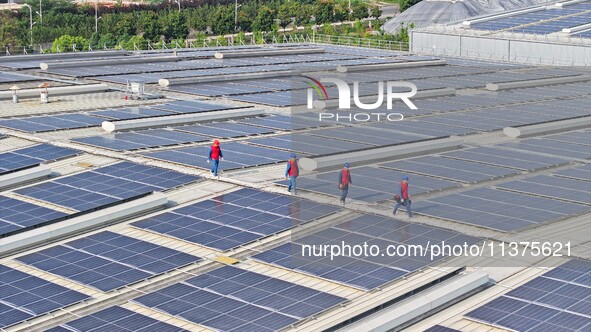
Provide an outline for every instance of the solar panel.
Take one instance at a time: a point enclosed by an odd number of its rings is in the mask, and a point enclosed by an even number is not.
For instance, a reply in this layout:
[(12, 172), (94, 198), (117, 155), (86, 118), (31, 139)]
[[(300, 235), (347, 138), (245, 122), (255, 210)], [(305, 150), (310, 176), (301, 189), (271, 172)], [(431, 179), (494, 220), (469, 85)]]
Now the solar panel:
[(347, 299), (271, 277), (230, 266), (225, 266), (187, 280), (137, 298), (133, 301), (144, 306), (167, 313), (218, 331), (277, 331), (343, 303)]
[(48, 144), (41, 144), (7, 152), (0, 154), (0, 174), (3, 174), (19, 170), (25, 168), (38, 165), (43, 162), (52, 161), (73, 156), (79, 153), (79, 151), (72, 149), (55, 146)]
[(591, 146), (591, 131), (588, 130), (584, 131), (577, 131), (560, 134), (556, 135), (546, 136), (545, 138), (558, 141), (576, 144)]
[(67, 332), (76, 331), (85, 332), (93, 330), (102, 331), (147, 331), (170, 332), (184, 332), (186, 330), (141, 314), (119, 306), (113, 306), (95, 313), (88, 315), (82, 317), (63, 324), (57, 327), (47, 330), (47, 332)]
[[(220, 161), (220, 170), (231, 170), (249, 167), (276, 163), (288, 159), (290, 153), (278, 151), (274, 149), (249, 145), (241, 143), (225, 143), (221, 145), (224, 157), (224, 161)], [(207, 159), (209, 147), (201, 146), (203, 147), (194, 147), (173, 149), (154, 152), (150, 152), (142, 153), (142, 155), (153, 158), (196, 167), (204, 169), (211, 169), (211, 164), (207, 163)]]
[(0, 196), (0, 237), (16, 231), (26, 229), (32, 227), (61, 218), (66, 217), (67, 214), (44, 207), (12, 198), (3, 196)]
[(240, 190), (211, 199), (186, 206), (166, 213), (132, 223), (136, 227), (145, 229), (209, 247), (222, 251), (229, 250), (286, 230), (301, 224), (322, 218), (339, 210), (337, 207), (316, 203), (302, 199), (257, 191), (249, 189)]
[(490, 165), (516, 169), (518, 170), (529, 171), (551, 167), (568, 163), (563, 159), (550, 156), (542, 156), (524, 151), (507, 150), (494, 147), (477, 147), (475, 148), (467, 149), (441, 154), (441, 157), (465, 160)]
[(518, 142), (502, 144), (498, 146), (538, 153), (546, 155), (550, 155), (567, 159), (587, 159), (591, 158), (591, 149), (587, 146), (579, 144), (563, 142), (545, 138), (538, 138), (534, 139), (525, 139)]
[(571, 179), (558, 177), (547, 175), (539, 175), (524, 179), (507, 182), (497, 186), (498, 188), (530, 194), (565, 200), (576, 203), (591, 204), (591, 184), (586, 181), (580, 181), (576, 179)]
[(200, 125), (194, 125), (173, 127), (172, 129), (177, 130), (186, 131), (192, 133), (218, 138), (231, 138), (263, 134), (273, 133), (274, 131), (270, 129), (238, 123), (226, 122), (222, 122), (220, 123), (212, 123)]
[(542, 223), (556, 220), (588, 210), (587, 206), (565, 202), (543, 197), (531, 196), (507, 191), (488, 188), (480, 188), (414, 203), (414, 210), (419, 213), (431, 216), (505, 232), (513, 231)]
[(90, 296), (84, 294), (17, 270), (3, 265), (0, 265), (0, 311), (0, 328), (5, 328), (42, 315), (51, 312), (58, 310), (90, 298)]
[(589, 284), (583, 285), (572, 279), (572, 274), (579, 274), (583, 280), (589, 280), (591, 276), (591, 262), (583, 260), (573, 259), (545, 274), (529, 281), (505, 294), (466, 314), (469, 318), (492, 325), (516, 331), (583, 331), (591, 327), (591, 303), (588, 299), (591, 294), (591, 288)]
[[(351, 168), (351, 174), (354, 185), (349, 191), (349, 198), (369, 202), (377, 202), (392, 199), (393, 195), (397, 192), (400, 180), (404, 174), (402, 172), (393, 170), (367, 166)], [(308, 175), (301, 175), (298, 179), (298, 189), (338, 196), (340, 195), (337, 185), (339, 170)], [(412, 180), (411, 191), (413, 195), (432, 192), (450, 188), (459, 187), (459, 183), (421, 175), (412, 175)], [(279, 182), (282, 185), (287, 185), (286, 181)]]
[(120, 288), (177, 268), (200, 261), (201, 258), (147, 242), (107, 231), (99, 233), (75, 240), (27, 255), (16, 258), (20, 262), (30, 265), (52, 274), (64, 277), (105, 292)]
[(46, 116), (41, 116), (20, 118), (0, 120), (0, 126), (27, 132), (42, 132), (58, 130), (83, 128), (101, 125), (104, 120), (103, 118), (91, 116), (85, 114), (80, 113), (76, 114), (69, 114)]
[(151, 108), (173, 112), (186, 114), (187, 113), (192, 113), (205, 112), (227, 110), (231, 109), (244, 108), (243, 106), (230, 106), (226, 105), (200, 101), (194, 100), (184, 100), (182, 101), (176, 101), (164, 104), (158, 105), (152, 105)]
[(15, 193), (80, 211), (85, 211), (117, 203), (156, 191), (161, 191), (171, 189), (198, 180), (198, 177), (158, 168), (125, 162), (115, 164), (71, 175), (17, 190)]
[(514, 170), (488, 165), (480, 164), (468, 161), (443, 158), (436, 156), (426, 156), (381, 164), (381, 166), (392, 168), (409, 172), (434, 176), (467, 183), (473, 183), (493, 179), (510, 175), (518, 174), (519, 172)]
[(412, 255), (395, 259), (378, 255), (354, 256), (340, 256), (333, 259), (326, 256), (315, 256), (310, 254), (311, 247), (321, 248), (322, 246), (344, 242), (352, 247), (365, 244), (369, 246), (376, 245), (384, 249), (392, 245), (397, 246), (401, 244), (416, 244), (425, 246), (429, 243), (439, 243), (443, 241), (447, 244), (453, 245), (474, 244), (481, 240), (452, 231), (445, 230), (430, 226), (406, 223), (398, 220), (371, 215), (363, 215), (352, 220), (314, 233), (297, 239), (292, 239), (293, 242), (285, 244), (253, 256), (257, 260), (285, 268), (302, 272), (326, 279), (366, 290), (375, 289), (443, 259), (439, 257), (432, 261), (428, 255)]
[(570, 178), (587, 181), (591, 181), (591, 164), (586, 164), (586, 165), (569, 169), (565, 169), (560, 171), (555, 172), (554, 174), (558, 176)]
[(112, 134), (79, 138), (73, 139), (73, 141), (90, 145), (109, 149), (117, 151), (131, 150), (151, 148), (189, 143), (210, 141), (210, 138), (193, 134), (165, 129), (148, 129), (135, 132), (124, 132)]
[(167, 111), (163, 111), (146, 107), (128, 107), (130, 108), (111, 109), (95, 111), (89, 112), (89, 114), (98, 116), (103, 117), (114, 120), (128, 120), (140, 118), (152, 117), (172, 115), (175, 114)]

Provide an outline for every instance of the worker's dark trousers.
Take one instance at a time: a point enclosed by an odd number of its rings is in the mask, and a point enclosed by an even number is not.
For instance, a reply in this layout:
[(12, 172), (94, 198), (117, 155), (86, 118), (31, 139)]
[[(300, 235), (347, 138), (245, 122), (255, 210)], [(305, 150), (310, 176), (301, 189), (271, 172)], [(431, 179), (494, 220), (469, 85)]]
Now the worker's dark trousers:
[(393, 211), (393, 212), (395, 215), (397, 211), (400, 206), (406, 206), (406, 209), (408, 213), (409, 218), (410, 217), (412, 217), (411, 202), (411, 200), (405, 200), (404, 204), (400, 203), (402, 202), (397, 203)]
[(341, 188), (342, 192), (340, 199), (343, 203), (345, 201), (348, 194), (348, 190), (349, 186), (347, 185), (346, 185)]
[(212, 165), (211, 174), (212, 172), (214, 176), (218, 176), (218, 174), (219, 160), (212, 159)]

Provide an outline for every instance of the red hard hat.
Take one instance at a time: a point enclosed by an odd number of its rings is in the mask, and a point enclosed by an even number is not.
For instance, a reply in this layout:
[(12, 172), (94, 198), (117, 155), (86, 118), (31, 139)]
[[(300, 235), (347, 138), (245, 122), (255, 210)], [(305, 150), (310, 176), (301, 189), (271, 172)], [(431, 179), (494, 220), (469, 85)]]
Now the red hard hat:
[(217, 139), (213, 141), (214, 144), (219, 145), (219, 139), (218, 141)]

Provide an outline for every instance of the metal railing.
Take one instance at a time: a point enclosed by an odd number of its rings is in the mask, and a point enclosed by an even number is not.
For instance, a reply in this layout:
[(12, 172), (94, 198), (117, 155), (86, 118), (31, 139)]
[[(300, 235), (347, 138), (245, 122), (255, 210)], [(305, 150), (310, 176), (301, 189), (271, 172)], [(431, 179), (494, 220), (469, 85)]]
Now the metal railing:
[[(154, 50), (181, 49), (179, 48), (194, 49), (206, 47), (216, 47), (250, 45), (308, 43), (326, 44), (346, 46), (353, 46), (389, 50), (404, 51), (408, 51), (409, 47), (408, 43), (396, 41), (388, 40), (379, 36), (372, 38), (362, 38), (350, 36), (329, 35), (312, 33), (292, 34), (278, 35), (269, 33), (265, 34), (231, 35), (211, 37), (204, 37), (188, 40), (172, 40), (155, 43), (146, 42), (141, 44), (130, 43), (120, 44), (109, 47), (106, 45), (72, 45), (65, 50), (56, 47), (57, 53), (66, 52), (76, 52), (98, 50), (114, 50), (126, 49), (131, 51)], [(14, 55), (48, 53), (52, 52), (52, 43), (46, 43), (37, 45), (29, 46), (0, 45), (0, 55)]]

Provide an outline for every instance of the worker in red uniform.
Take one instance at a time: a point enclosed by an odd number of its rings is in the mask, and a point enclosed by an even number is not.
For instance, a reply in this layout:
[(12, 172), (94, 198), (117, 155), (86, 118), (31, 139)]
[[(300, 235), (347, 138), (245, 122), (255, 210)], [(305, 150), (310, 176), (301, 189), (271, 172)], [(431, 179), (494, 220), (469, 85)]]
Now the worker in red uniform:
[(219, 163), (220, 159), (223, 160), (223, 154), (220, 146), (220, 142), (218, 140), (214, 140), (212, 145), (209, 151), (207, 162), (212, 162), (212, 167), (211, 172), (216, 178), (218, 177), (218, 173)]
[(287, 165), (285, 173), (286, 180), (289, 180), (288, 191), (289, 192), (291, 192), (292, 187), (294, 195), (296, 195), (296, 180), (299, 175), (299, 169), (297, 161), (297, 157), (295, 153), (292, 153), (288, 162)]
[(394, 216), (400, 206), (405, 206), (408, 213), (409, 218), (412, 218), (411, 203), (409, 192), (409, 177), (405, 175), (402, 177), (402, 181), (400, 184), (400, 199), (398, 200), (396, 205), (393, 211)]
[(352, 185), (352, 181), (351, 174), (349, 168), (350, 168), (350, 164), (349, 163), (345, 163), (343, 168), (339, 173), (339, 189), (343, 191), (340, 198), (340, 202), (345, 205), (345, 201), (348, 194), (348, 190), (350, 185)]

